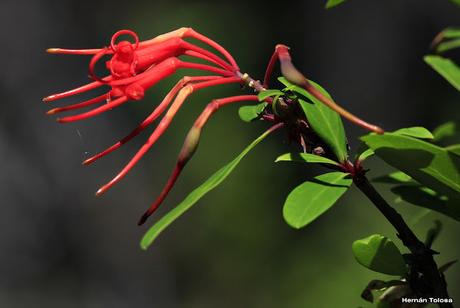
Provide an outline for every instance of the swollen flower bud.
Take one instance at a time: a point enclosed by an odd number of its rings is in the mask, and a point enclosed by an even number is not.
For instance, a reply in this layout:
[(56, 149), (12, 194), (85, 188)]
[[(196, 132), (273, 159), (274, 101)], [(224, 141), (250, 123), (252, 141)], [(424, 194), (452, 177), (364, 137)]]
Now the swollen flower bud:
[(185, 165), (188, 161), (193, 155), (198, 147), (199, 142), (201, 134), (201, 127), (198, 127), (194, 125), (190, 130), (187, 135), (179, 155), (177, 163), (183, 165)]

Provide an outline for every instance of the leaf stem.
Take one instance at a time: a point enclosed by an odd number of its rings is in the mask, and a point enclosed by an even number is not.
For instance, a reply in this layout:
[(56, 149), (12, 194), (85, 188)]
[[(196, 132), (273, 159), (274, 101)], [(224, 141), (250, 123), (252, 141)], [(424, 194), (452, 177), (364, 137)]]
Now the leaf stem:
[[(447, 284), (443, 275), (438, 269), (438, 267), (433, 257), (433, 251), (427, 247), (417, 237), (407, 224), (399, 213), (390, 205), (384, 199), (371, 184), (364, 174), (357, 174), (353, 180), (355, 184), (369, 199), (393, 226), (396, 230), (403, 244), (412, 252), (413, 262), (410, 269), (421, 275), (415, 275), (413, 279), (409, 277), (409, 282), (413, 291), (419, 296), (446, 299), (450, 298), (447, 291)], [(450, 303), (438, 303), (439, 307), (446, 308), (451, 308), (454, 306)]]

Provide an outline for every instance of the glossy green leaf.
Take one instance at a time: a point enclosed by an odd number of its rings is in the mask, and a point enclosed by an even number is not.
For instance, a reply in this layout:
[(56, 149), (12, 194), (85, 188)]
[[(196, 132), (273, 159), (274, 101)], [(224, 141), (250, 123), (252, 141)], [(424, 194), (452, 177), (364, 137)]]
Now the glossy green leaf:
[(405, 173), (423, 185), (443, 194), (450, 195), (459, 195), (460, 191), (460, 157), (451, 153), (447, 150), (443, 148), (422, 140), (406, 136), (390, 133), (386, 133), (382, 135), (370, 134), (360, 138), (381, 158), (387, 163)]
[(352, 178), (346, 178), (348, 173), (338, 172), (332, 172), (317, 176), (311, 181), (305, 182), (297, 187), (288, 195), (283, 208), (283, 216), (287, 223), (294, 228), (298, 229), (307, 225), (313, 221), (335, 204), (338, 199), (346, 192), (352, 183)]
[(390, 275), (403, 276), (407, 273), (406, 265), (400, 251), (390, 239), (377, 233), (366, 238), (355, 241), (352, 245), (353, 253), (358, 263), (371, 270)]
[(450, 121), (441, 125), (434, 129), (433, 134), (434, 137), (433, 141), (438, 142), (446, 138), (454, 136), (456, 132), (456, 125), (454, 122)]
[(263, 102), (266, 98), (279, 95), (281, 95), (285, 94), (281, 91), (277, 89), (270, 89), (268, 90), (264, 90), (260, 92), (259, 91), (258, 97), (259, 101)]
[(451, 153), (456, 155), (459, 156), (460, 156), (460, 144), (454, 144), (456, 145), (447, 146), (445, 149)]
[(259, 103), (261, 104), (243, 106), (239, 108), (238, 112), (240, 119), (246, 122), (250, 122), (258, 118), (260, 115), (264, 110), (267, 105), (267, 103)]
[(450, 199), (446, 196), (440, 195), (433, 190), (429, 188), (419, 185), (401, 185), (390, 188), (392, 192), (397, 195), (404, 201), (411, 204), (428, 209), (441, 213), (454, 219), (460, 222), (460, 200)]
[(159, 235), (165, 229), (178, 218), (188, 210), (210, 191), (222, 183), (235, 168), (249, 151), (255, 147), (260, 142), (269, 135), (272, 130), (270, 130), (261, 135), (255, 140), (230, 162), (216, 172), (203, 183), (189, 194), (185, 199), (153, 225), (146, 233), (142, 239), (140, 245), (142, 249), (146, 250)]
[[(331, 148), (338, 159), (341, 163), (347, 159), (347, 150), (345, 132), (340, 115), (314, 97), (304, 89), (298, 86), (292, 84), (283, 77), (279, 77), (279, 81), (281, 82), (293, 91), (306, 98), (304, 99), (299, 98), (299, 101), (309, 123), (313, 129), (324, 142)], [(319, 85), (312, 81), (309, 82), (327, 97), (331, 98), (331, 96)]]
[(455, 49), (460, 47), (460, 39), (452, 39), (454, 40), (450, 40), (443, 42), (439, 43), (436, 48), (436, 52), (438, 53), (442, 53), (447, 51), (450, 50)]
[(449, 59), (444, 58), (440, 56), (429, 55), (424, 57), (425, 62), (428, 64), (436, 71), (441, 75), (453, 86), (460, 91), (460, 69), (454, 62)]
[(404, 135), (422, 139), (434, 139), (434, 137), (432, 133), (427, 129), (423, 127), (410, 127), (408, 128), (402, 128), (393, 132), (395, 134)]
[(307, 153), (287, 153), (278, 157), (275, 161), (275, 162), (286, 161), (290, 161), (308, 163), (322, 163), (336, 165), (340, 165), (337, 162), (325, 157), (313, 154)]
[(408, 183), (413, 182), (412, 178), (406, 174), (400, 171), (395, 172), (391, 173), (390, 174), (378, 177), (374, 179), (373, 178), (373, 182), (385, 183), (389, 184), (393, 184)]
[(347, 0), (328, 0), (325, 6), (327, 10), (328, 9), (329, 9), (334, 7), (340, 4), (341, 4)]

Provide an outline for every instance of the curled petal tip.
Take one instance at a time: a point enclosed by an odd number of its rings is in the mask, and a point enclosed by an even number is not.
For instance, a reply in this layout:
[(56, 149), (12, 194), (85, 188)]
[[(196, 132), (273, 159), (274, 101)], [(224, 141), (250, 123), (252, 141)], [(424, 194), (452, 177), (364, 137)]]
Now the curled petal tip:
[(95, 194), (96, 197), (97, 195), (97, 197), (102, 195), (106, 190), (105, 191), (104, 187), (100, 187), (102, 188), (99, 188)]
[(378, 134), (383, 134), (385, 133), (384, 129), (378, 126), (375, 127), (375, 132)]
[(147, 213), (144, 213), (140, 219), (139, 220), (137, 224), (139, 226), (143, 225), (145, 223), (149, 216)]
[(58, 112), (58, 108), (53, 108), (55, 109), (52, 109), (46, 112), (47, 115), (52, 115)]
[(52, 54), (60, 53), (59, 52), (60, 49), (58, 48), (49, 48), (45, 50), (47, 51), (45, 52)]
[(82, 164), (83, 165), (87, 165), (91, 164), (94, 160), (92, 157), (90, 158), (89, 158), (83, 161)]
[(54, 96), (55, 95), (51, 95), (49, 96), (45, 97), (41, 100), (46, 103), (52, 101)]

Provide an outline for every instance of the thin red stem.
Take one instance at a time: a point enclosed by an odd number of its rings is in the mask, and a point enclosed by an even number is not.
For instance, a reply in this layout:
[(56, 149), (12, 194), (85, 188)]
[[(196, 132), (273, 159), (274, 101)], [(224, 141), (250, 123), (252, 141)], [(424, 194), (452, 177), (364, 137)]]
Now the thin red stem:
[(267, 66), (266, 71), (264, 77), (263, 86), (264, 88), (268, 88), (270, 79), (273, 72), (274, 67), (278, 59), (278, 53), (276, 49), (275, 50), (272, 55)]
[(202, 41), (215, 49), (225, 56), (225, 57), (230, 63), (235, 70), (235, 71), (239, 71), (239, 68), (236, 62), (232, 56), (226, 49), (216, 42), (209, 38), (197, 32), (191, 28), (189, 28), (188, 34), (189, 36)]
[(194, 45), (185, 41), (183, 41), (182, 46), (187, 50), (191, 50), (201, 54), (213, 60), (213, 63), (216, 63), (220, 66), (227, 70), (232, 71), (233, 71), (233, 67), (226, 62), (221, 58), (215, 54), (204, 49)]

